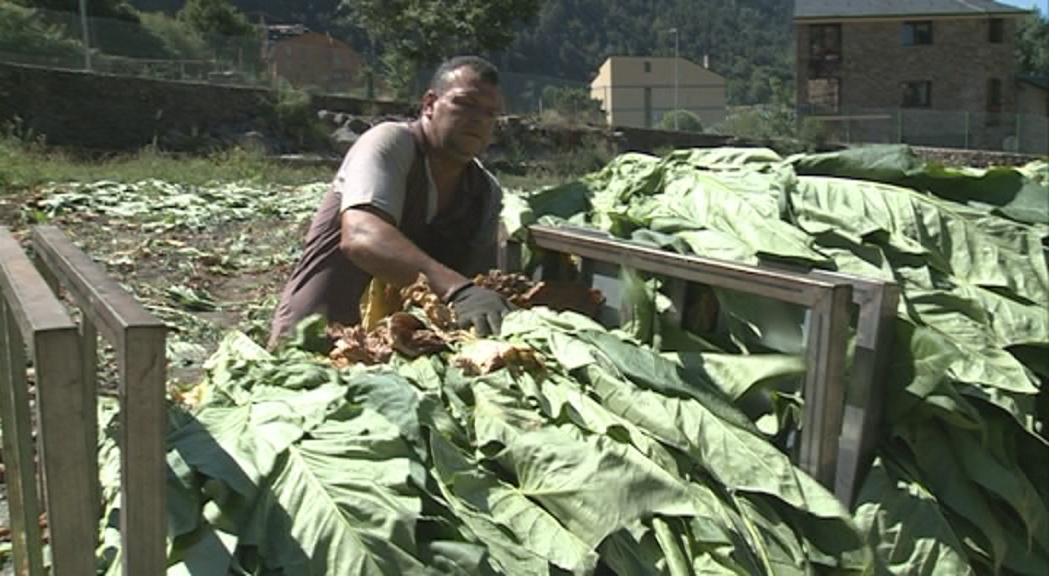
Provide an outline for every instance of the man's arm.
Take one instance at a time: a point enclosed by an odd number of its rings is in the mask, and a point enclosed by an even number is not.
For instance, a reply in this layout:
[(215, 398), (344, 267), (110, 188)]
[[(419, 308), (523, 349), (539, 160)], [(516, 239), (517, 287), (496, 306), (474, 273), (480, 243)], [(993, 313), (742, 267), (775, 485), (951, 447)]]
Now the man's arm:
[(434, 293), (444, 299), (456, 289), (469, 284), (469, 278), (441, 264), (425, 253), (400, 232), (392, 223), (389, 216), (380, 211), (366, 207), (346, 209), (341, 216), (342, 231), (340, 245), (343, 254), (364, 271), (389, 283), (400, 286), (405, 286), (417, 280), (419, 274), (424, 274)]

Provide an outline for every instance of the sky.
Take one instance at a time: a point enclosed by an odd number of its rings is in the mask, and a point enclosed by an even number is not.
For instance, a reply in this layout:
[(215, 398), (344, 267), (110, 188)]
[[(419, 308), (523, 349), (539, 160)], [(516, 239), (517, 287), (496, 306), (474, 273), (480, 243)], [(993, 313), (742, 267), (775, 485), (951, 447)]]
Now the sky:
[(997, 0), (998, 2), (1023, 8), (1037, 7), (1042, 15), (1049, 13), (1049, 0)]

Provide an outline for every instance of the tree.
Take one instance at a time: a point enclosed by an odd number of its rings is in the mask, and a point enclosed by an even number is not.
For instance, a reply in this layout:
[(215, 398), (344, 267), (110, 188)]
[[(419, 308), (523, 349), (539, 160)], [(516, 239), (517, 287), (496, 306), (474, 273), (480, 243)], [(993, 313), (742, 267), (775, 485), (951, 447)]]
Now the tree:
[(205, 37), (224, 36), (228, 37), (249, 36), (254, 33), (254, 28), (247, 20), (244, 14), (226, 0), (187, 0), (186, 4), (178, 14), (178, 19), (182, 21)]
[(37, 58), (59, 58), (72, 63), (77, 63), (83, 56), (82, 46), (80, 42), (67, 36), (64, 30), (57, 26), (47, 24), (34, 10), (0, 1), (0, 52), (15, 56), (20, 54)]
[(544, 88), (542, 92), (542, 101), (545, 107), (556, 111), (567, 118), (593, 123), (603, 123), (605, 116), (601, 109), (601, 102), (593, 98), (587, 89), (577, 87), (563, 86), (559, 87), (550, 85)]
[[(677, 130), (687, 132), (703, 132), (703, 127), (701, 119), (695, 114), (687, 110), (671, 110), (663, 115), (660, 121), (660, 128), (664, 130)], [(675, 118), (677, 121), (675, 127)]]
[(514, 41), (514, 24), (532, 19), (538, 12), (542, 0), (445, 0), (441, 2), (397, 0), (343, 0), (343, 5), (347, 7), (355, 24), (365, 30), (373, 41), (380, 45), (384, 54), (391, 53), (395, 56), (383, 60), (412, 63), (418, 68), (434, 64), (458, 52), (470, 52), (499, 51)]
[(1016, 54), (1020, 73), (1039, 76), (1049, 75), (1049, 15), (1042, 15), (1036, 11), (1030, 15), (1021, 19), (1018, 26), (1017, 35)]

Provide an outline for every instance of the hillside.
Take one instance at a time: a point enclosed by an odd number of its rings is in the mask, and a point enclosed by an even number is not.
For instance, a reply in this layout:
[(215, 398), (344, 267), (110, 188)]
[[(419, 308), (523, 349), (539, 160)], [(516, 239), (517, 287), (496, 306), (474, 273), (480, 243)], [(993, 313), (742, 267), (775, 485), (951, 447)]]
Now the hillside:
[[(518, 40), (503, 54), (490, 55), (508, 72), (542, 75), (583, 82), (588, 80), (608, 55), (673, 55), (674, 39), (668, 29), (675, 26), (679, 29), (679, 52), (684, 57), (700, 63), (705, 53), (710, 58), (711, 68), (729, 80), (729, 102), (736, 104), (766, 102), (771, 95), (770, 79), (776, 78), (786, 83), (791, 82), (791, 1), (783, 0), (546, 0), (539, 16), (532, 22), (521, 27)], [(362, 53), (369, 53), (370, 44), (366, 33), (353, 25), (337, 0), (233, 0), (234, 4), (255, 23), (262, 17), (271, 22), (301, 22), (314, 29), (327, 31), (345, 39)], [(173, 15), (184, 2), (180, 0), (130, 0), (132, 5), (143, 11), (162, 10)]]

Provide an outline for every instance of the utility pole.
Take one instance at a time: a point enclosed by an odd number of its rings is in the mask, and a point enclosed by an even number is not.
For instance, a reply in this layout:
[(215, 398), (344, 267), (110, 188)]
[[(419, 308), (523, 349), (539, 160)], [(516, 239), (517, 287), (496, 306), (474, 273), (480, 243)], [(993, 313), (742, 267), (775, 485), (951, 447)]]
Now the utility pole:
[(90, 72), (92, 69), (90, 50), (89, 29), (87, 17), (86, 0), (79, 0), (79, 5), (82, 33), (82, 41), (84, 53), (84, 57), (85, 69)]
[(674, 34), (674, 121), (674, 130), (678, 131), (679, 116), (678, 112), (679, 108), (679, 34), (677, 26), (668, 30)]

